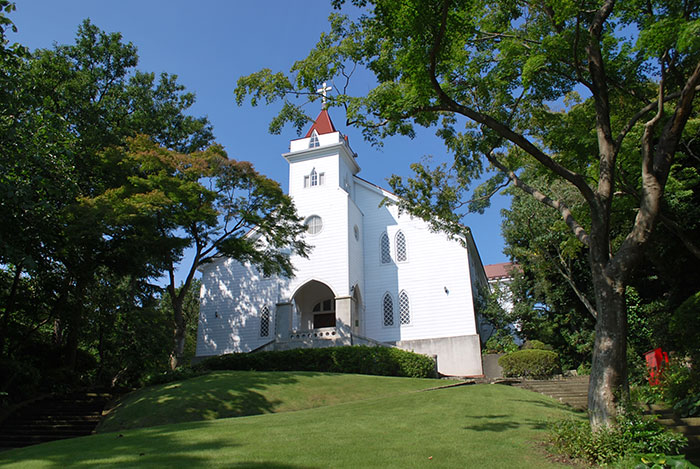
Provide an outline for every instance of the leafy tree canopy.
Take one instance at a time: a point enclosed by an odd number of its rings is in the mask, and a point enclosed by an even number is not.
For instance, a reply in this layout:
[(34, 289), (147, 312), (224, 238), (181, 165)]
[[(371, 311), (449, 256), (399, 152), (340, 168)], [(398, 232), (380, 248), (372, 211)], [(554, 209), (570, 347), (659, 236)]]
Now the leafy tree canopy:
[[(415, 135), (415, 126), (434, 126), (455, 160), (451, 165), (434, 169), (415, 164), (416, 178), (391, 181), (405, 208), (447, 230), (460, 233), (461, 208), (480, 209), (498, 188), (510, 183), (557, 212), (577, 240), (588, 248), (587, 265), (593, 287), (596, 331), (589, 401), (591, 423), (595, 428), (614, 422), (617, 398), (627, 390), (625, 291), (657, 222), (672, 163), (678, 152), (687, 151), (697, 132), (697, 113), (693, 106), (700, 77), (700, 3), (674, 0), (637, 1), (593, 0), (577, 4), (565, 1), (536, 3), (513, 0), (357, 0), (351, 3), (363, 10), (355, 20), (339, 14), (331, 15), (329, 32), (324, 33), (306, 58), (295, 63), (288, 75), (267, 69), (239, 79), (235, 95), (238, 103), (250, 96), (252, 104), (283, 100), (282, 110), (270, 127), (275, 132), (288, 122), (300, 128), (306, 119), (296, 98), (318, 99), (317, 89), (323, 81), (334, 80), (334, 89), (343, 91), (329, 99), (329, 106), (344, 106), (349, 124), (359, 125), (366, 139), (377, 144), (390, 135)], [(613, 203), (621, 186), (621, 165), (629, 169), (627, 180), (636, 191), (633, 203), (637, 208), (625, 224), (614, 223)], [(377, 84), (366, 93), (353, 94), (350, 80), (357, 66), (372, 72)], [(566, 185), (583, 200), (583, 217), (549, 189), (553, 183)], [(478, 186), (470, 199), (464, 192), (488, 170), (494, 170), (485, 184)], [(615, 226), (625, 230), (619, 235), (611, 231)]]

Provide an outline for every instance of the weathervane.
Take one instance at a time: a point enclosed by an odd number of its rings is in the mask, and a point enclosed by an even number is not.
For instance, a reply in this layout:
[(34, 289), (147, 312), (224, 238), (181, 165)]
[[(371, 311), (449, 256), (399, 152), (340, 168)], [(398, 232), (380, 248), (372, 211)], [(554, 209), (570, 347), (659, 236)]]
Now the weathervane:
[(327, 82), (323, 82), (322, 86), (321, 88), (317, 90), (317, 92), (322, 94), (322, 107), (325, 108), (326, 106), (327, 92), (333, 89), (332, 88), (331, 86), (327, 86)]

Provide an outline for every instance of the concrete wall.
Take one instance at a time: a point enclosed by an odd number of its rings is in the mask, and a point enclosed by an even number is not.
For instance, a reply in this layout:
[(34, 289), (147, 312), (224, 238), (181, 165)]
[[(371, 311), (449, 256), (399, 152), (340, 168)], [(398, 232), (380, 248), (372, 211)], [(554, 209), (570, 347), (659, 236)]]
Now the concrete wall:
[(402, 349), (428, 355), (437, 355), (438, 373), (449, 376), (479, 376), (483, 374), (482, 368), (479, 335), (466, 335), (464, 336), (415, 340), (399, 341), (395, 345)]
[(484, 373), (485, 377), (490, 379), (501, 378), (503, 377), (503, 372), (502, 367), (498, 363), (498, 359), (505, 354), (485, 354), (482, 358)]

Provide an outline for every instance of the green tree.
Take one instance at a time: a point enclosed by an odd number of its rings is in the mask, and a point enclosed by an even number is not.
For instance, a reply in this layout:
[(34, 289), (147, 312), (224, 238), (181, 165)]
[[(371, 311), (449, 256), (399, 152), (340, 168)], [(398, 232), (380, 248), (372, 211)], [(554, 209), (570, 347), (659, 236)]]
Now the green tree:
[[(104, 211), (115, 233), (131, 226), (135, 231), (157, 234), (155, 239), (168, 281), (167, 290), (173, 312), (174, 340), (171, 355), (171, 365), (173, 369), (181, 362), (185, 344), (187, 324), (183, 306), (192, 285), (197, 268), (219, 257), (228, 257), (255, 265), (266, 275), (280, 274), (288, 276), (293, 274), (290, 254), (306, 255), (308, 248), (301, 236), (305, 230), (290, 197), (285, 195), (278, 183), (256, 172), (250, 163), (228, 159), (222, 147), (215, 145), (202, 152), (186, 154), (166, 149), (144, 136), (129, 140), (128, 146), (104, 153), (106, 161), (117, 159), (131, 176), (125, 184), (84, 202), (96, 211)], [(177, 266), (184, 270), (185, 278), (179, 289), (174, 277)], [(184, 264), (184, 251), (192, 247), (192, 260)]]
[[(669, 172), (676, 153), (684, 149), (684, 132), (693, 112), (693, 105), (700, 78), (700, 6), (697, 2), (592, 0), (585, 3), (463, 0), (357, 0), (352, 3), (365, 9), (355, 22), (337, 14), (331, 17), (331, 31), (323, 35), (308, 57), (292, 66), (291, 77), (267, 69), (239, 79), (236, 92), (239, 103), (250, 95), (252, 104), (283, 98), (283, 110), (270, 126), (276, 132), (288, 121), (300, 128), (306, 117), (292, 99), (301, 95), (318, 99), (317, 87), (326, 79), (344, 80), (334, 87), (343, 91), (329, 101), (331, 106), (344, 106), (350, 123), (360, 126), (366, 139), (375, 142), (394, 134), (414, 136), (414, 125), (439, 125), (438, 133), (454, 156), (454, 165), (433, 170), (414, 164), (418, 177), (405, 181), (394, 179), (392, 184), (408, 209), (442, 229), (459, 232), (460, 207), (482, 210), (489, 195), (508, 182), (557, 212), (579, 241), (588, 248), (588, 267), (595, 297), (596, 329), (589, 394), (590, 423), (595, 429), (614, 421), (619, 396), (627, 390), (625, 290), (656, 225)], [(620, 244), (612, 245), (612, 204), (620, 186), (618, 164), (624, 159), (635, 162), (634, 180), (639, 184), (637, 209)], [(544, 177), (570, 186), (584, 200), (586, 217), (581, 218), (545, 187), (538, 188), (521, 176), (521, 167), (533, 164)], [(358, 64), (374, 74), (378, 84), (366, 94), (353, 97), (348, 79)], [(466, 187), (482, 175), (488, 164), (497, 174), (477, 188), (470, 204), (463, 197)], [(584, 100), (574, 100), (576, 91), (584, 93)]]
[[(117, 152), (109, 150), (125, 144), (128, 137), (147, 132), (152, 141), (169, 148), (193, 152), (207, 147), (213, 140), (211, 125), (205, 118), (195, 118), (185, 113), (195, 100), (171, 75), (163, 74), (156, 80), (155, 75), (134, 71), (138, 58), (134, 44), (123, 42), (121, 34), (104, 32), (86, 20), (78, 29), (75, 43), (29, 53), (20, 46), (8, 47), (4, 35), (6, 22), (2, 22), (3, 32), (1, 72), (0, 143), (0, 216), (5, 220), (0, 230), (0, 266), (3, 271), (0, 304), (0, 356), (21, 360), (25, 348), (22, 344), (32, 333), (47, 340), (69, 368), (74, 368), (79, 348), (93, 349), (93, 298), (99, 296), (103, 285), (141, 284), (165, 271), (166, 263), (156, 232), (129, 224), (114, 228), (104, 209), (91, 206), (89, 200), (125, 184), (129, 177), (128, 166), (120, 163)], [(142, 297), (142, 289), (133, 287), (129, 292)], [(15, 337), (15, 342), (8, 344), (6, 338)], [(27, 304), (25, 298), (33, 298), (34, 304)]]
[[(181, 363), (188, 363), (196, 355), (196, 348), (199, 314), (199, 298), (201, 286), (201, 281), (194, 278), (182, 301), (182, 308), (185, 327), (185, 336), (183, 352), (181, 359)], [(172, 308), (173, 302), (169, 292), (165, 291), (161, 296), (159, 300), (158, 307), (171, 322), (175, 315)], [(183, 283), (176, 290), (176, 295), (180, 294), (184, 287)], [(171, 332), (175, 327), (171, 327)]]

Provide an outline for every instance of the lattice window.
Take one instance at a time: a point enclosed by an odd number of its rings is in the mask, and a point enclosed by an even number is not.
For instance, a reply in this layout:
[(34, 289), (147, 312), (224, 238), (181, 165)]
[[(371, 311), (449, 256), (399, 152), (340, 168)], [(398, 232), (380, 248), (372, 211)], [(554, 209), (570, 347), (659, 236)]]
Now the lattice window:
[(263, 306), (261, 311), (260, 322), (260, 337), (268, 337), (270, 333), (270, 312), (268, 306)]
[(397, 262), (404, 262), (407, 260), (407, 256), (406, 241), (405, 236), (400, 230), (396, 235), (396, 258)]
[(404, 290), (400, 292), (399, 300), (400, 324), (405, 325), (410, 324), (411, 322), (410, 307), (408, 295)]
[(393, 301), (390, 294), (386, 293), (383, 299), (383, 322), (384, 326), (394, 326), (394, 320)]
[(311, 186), (317, 186), (318, 184), (318, 174), (314, 168), (311, 172), (310, 175), (311, 182)]
[(320, 233), (322, 229), (323, 225), (322, 219), (316, 215), (312, 215), (304, 222), (307, 228), (307, 232), (312, 235)]
[(390, 249), (390, 244), (388, 235), (384, 232), (381, 237), (380, 245), (381, 253), (381, 263), (386, 264), (391, 262)]
[(309, 148), (313, 148), (321, 146), (320, 145), (319, 141), (318, 136), (315, 130), (313, 132), (309, 142)]

